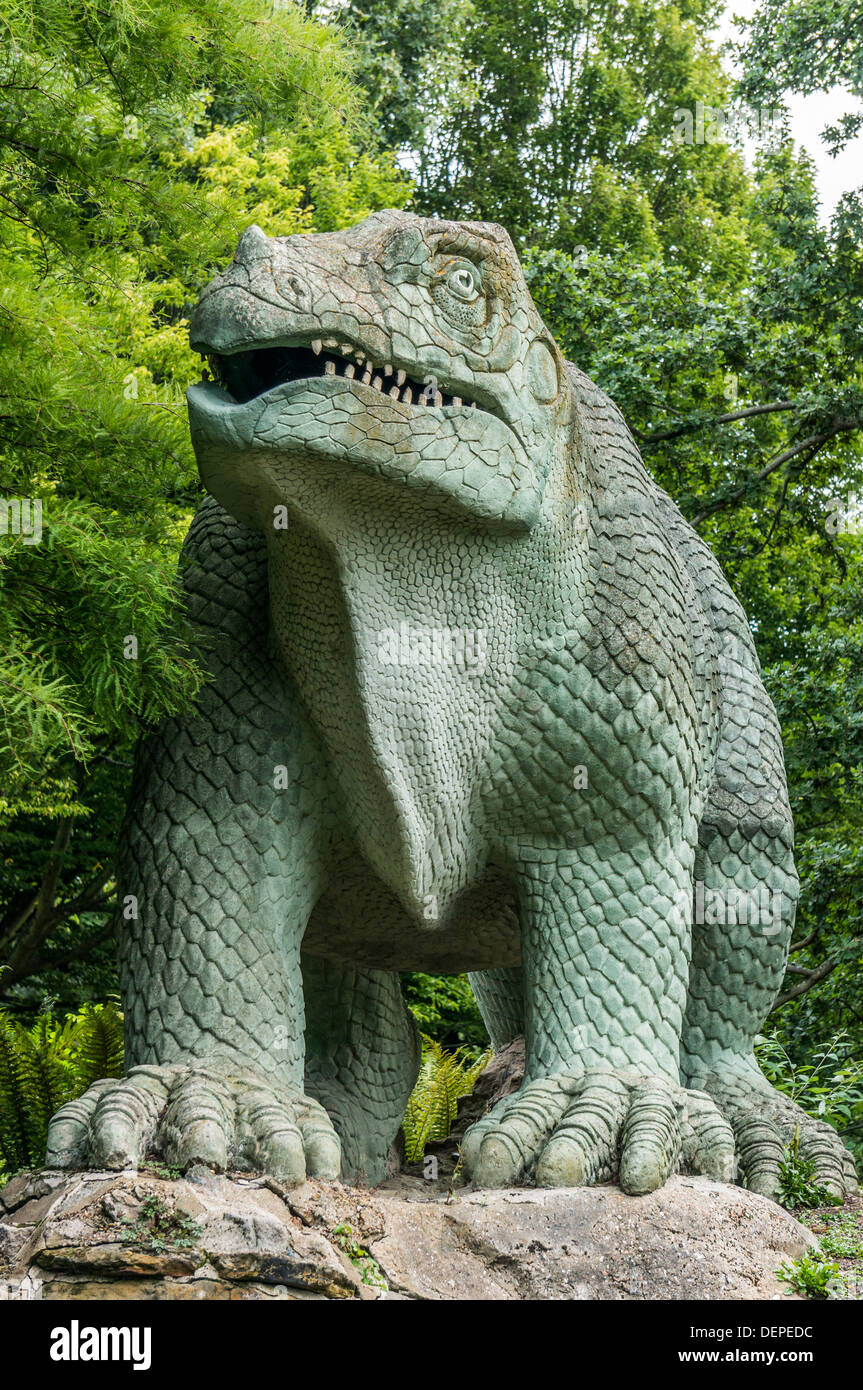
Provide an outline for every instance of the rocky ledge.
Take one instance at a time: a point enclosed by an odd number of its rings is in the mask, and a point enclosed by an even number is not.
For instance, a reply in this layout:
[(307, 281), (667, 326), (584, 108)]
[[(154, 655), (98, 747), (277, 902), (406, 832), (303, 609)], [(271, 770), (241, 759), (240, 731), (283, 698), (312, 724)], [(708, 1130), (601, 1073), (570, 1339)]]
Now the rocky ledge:
[(785, 1259), (798, 1258), (816, 1243), (810, 1233), (775, 1204), (750, 1192), (701, 1178), (676, 1177), (649, 1197), (632, 1198), (612, 1186), (566, 1190), (448, 1191), (417, 1176), (399, 1175), (373, 1192), (314, 1181), (290, 1192), (272, 1179), (215, 1175), (200, 1167), (181, 1179), (162, 1171), (73, 1173), (45, 1171), (17, 1176), (0, 1193), (0, 1297), (56, 1299), (233, 1300), (257, 1299), (586, 1300), (774, 1299), (788, 1296), (773, 1272)]

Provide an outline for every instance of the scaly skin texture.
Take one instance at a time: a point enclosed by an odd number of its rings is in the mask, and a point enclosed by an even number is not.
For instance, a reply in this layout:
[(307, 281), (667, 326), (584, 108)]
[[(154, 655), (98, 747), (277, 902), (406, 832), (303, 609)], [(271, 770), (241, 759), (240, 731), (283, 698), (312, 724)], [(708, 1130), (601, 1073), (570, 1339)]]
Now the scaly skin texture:
[[(378, 1181), (417, 1070), (417, 1040), (398, 991), (399, 970), (469, 971), (495, 1046), (526, 1033), (525, 1085), (468, 1131), (463, 1160), (475, 1184), (581, 1184), (617, 1178), (633, 1194), (654, 1190), (678, 1167), (730, 1179), (736, 1153), (749, 1186), (773, 1194), (783, 1145), (799, 1125), (802, 1149), (837, 1195), (855, 1187), (854, 1167), (835, 1134), (774, 1093), (756, 1066), (751, 1046), (781, 984), (798, 891), (780, 737), (744, 615), (711, 554), (647, 474), (618, 409), (562, 356), (535, 311), (509, 238), (498, 226), (437, 222), (388, 211), (342, 233), (274, 239), (250, 228), (230, 268), (206, 290), (192, 322), (192, 344), (209, 356), (215, 378), (189, 390), (190, 423), (202, 478), (210, 493), (191, 528), (184, 579), (193, 621), (208, 635), (212, 678), (192, 719), (169, 721), (142, 746), (121, 857), (121, 894), (137, 903), (120, 924), (130, 1073), (59, 1112), (48, 1143), (55, 1162), (132, 1163), (151, 1145), (181, 1160), (268, 1166), (290, 1182), (312, 1171)], [(737, 889), (768, 893), (766, 915), (730, 897)]]

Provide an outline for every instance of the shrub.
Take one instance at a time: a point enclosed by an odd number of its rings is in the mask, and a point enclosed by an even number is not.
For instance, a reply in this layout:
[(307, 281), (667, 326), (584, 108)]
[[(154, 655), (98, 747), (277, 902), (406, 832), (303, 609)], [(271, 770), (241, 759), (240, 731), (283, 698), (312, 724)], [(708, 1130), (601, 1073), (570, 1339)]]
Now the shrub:
[(114, 1000), (101, 1004), (87, 1004), (61, 1021), (44, 1011), (29, 1028), (0, 1009), (0, 1181), (22, 1168), (43, 1162), (49, 1120), (58, 1107), (82, 1094), (96, 1079), (121, 1076), (123, 1072), (123, 1018)]

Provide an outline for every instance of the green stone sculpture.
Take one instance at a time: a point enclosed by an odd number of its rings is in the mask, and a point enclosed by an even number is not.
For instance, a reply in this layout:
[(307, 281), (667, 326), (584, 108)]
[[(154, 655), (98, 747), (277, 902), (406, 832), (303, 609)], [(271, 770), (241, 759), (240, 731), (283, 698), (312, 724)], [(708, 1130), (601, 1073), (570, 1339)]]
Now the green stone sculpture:
[(751, 1049), (782, 980), (798, 890), (780, 736), (744, 614), (711, 553), (648, 475), (619, 411), (559, 350), (535, 310), (511, 242), (502, 228), (379, 212), (346, 232), (272, 239), (250, 227), (230, 267), (203, 292), (190, 334), (215, 376), (188, 391), (192, 436), (208, 496), (188, 533), (183, 574), (191, 619), (205, 639), (211, 678), (192, 717), (168, 721), (141, 746), (119, 864), (121, 966), (127, 1026), (128, 1078), (100, 1083), (53, 1119), (48, 1163), (124, 1168), (155, 1147), (172, 1163), (256, 1167), (294, 1184), (308, 1175), (379, 1181), (418, 1069), (417, 1035), (400, 996), (399, 971), (468, 972), (496, 1047), (525, 1032), (526, 1082), (467, 1133), (464, 1167), (476, 1185), (577, 1185), (617, 1178), (628, 1193), (652, 1191), (677, 1167), (731, 1180), (736, 1154), (749, 1187), (773, 1194), (784, 1146), (799, 1125), (801, 1149), (836, 1195), (856, 1189), (853, 1162), (830, 1127), (809, 1118), (765, 1082)]

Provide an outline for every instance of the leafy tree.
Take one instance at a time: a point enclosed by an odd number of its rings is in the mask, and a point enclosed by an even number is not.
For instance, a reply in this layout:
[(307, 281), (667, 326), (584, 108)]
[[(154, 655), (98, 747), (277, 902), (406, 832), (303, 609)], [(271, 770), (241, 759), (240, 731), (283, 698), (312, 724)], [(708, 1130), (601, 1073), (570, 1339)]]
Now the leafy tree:
[[(411, 55), (428, 33), (435, 43), (434, 27), (409, 26), (390, 37), (401, 84), (414, 92), (414, 116), (392, 132), (408, 146), (408, 160), (417, 180), (416, 207), (438, 215), (499, 221), (520, 242), (569, 249), (578, 244), (608, 250), (625, 244), (648, 254), (664, 244), (692, 266), (722, 249), (728, 259), (736, 237), (737, 206), (747, 184), (740, 156), (722, 143), (693, 144), (681, 139), (681, 111), (695, 114), (698, 103), (720, 105), (730, 98), (731, 86), (707, 34), (719, 7), (713, 0), (680, 0), (670, 5), (653, 0), (472, 0), (469, 18), (448, 25), (446, 69), (460, 75), (447, 86), (442, 106), (430, 109)], [(364, 34), (387, 31), (388, 17), (401, 9), (375, 0), (346, 6)], [(358, 74), (371, 88), (378, 81), (377, 70), (360, 56)], [(463, 36), (460, 62), (451, 47)]]
[(392, 0), (385, 5), (372, 0), (308, 0), (307, 10), (323, 18), (339, 20), (351, 45), (355, 74), (365, 90), (369, 116), (384, 147), (410, 152), (423, 150), (448, 117), (471, 100), (472, 90), (466, 68), (466, 48), (469, 32), (480, 18), (472, 0)]
[[(774, 687), (785, 730), (789, 778), (795, 802), (803, 885), (801, 918), (778, 1019), (779, 1032), (798, 1061), (808, 1055), (813, 1038), (843, 1029), (848, 1054), (859, 1057), (863, 1046), (863, 998), (859, 984), (863, 952), (863, 898), (860, 791), (863, 763), (859, 734), (863, 701), (861, 690), (860, 470), (851, 466), (835, 482), (827, 528), (832, 537), (843, 586), (832, 597), (822, 582), (819, 604), (812, 604), (813, 631), (808, 662), (798, 659), (777, 669)], [(808, 93), (842, 84), (852, 96), (863, 97), (863, 9), (857, 0), (762, 0), (740, 52), (744, 67), (740, 93), (748, 102), (782, 102), (788, 92)], [(834, 419), (845, 417), (859, 442), (861, 419), (861, 309), (863, 298), (863, 178), (860, 187), (844, 194), (823, 237), (824, 252), (806, 257), (792, 287), (804, 321), (813, 320), (819, 334), (834, 338), (833, 369), (821, 388)], [(863, 114), (855, 108), (823, 133), (829, 149), (837, 153), (863, 126)], [(858, 1116), (854, 1137), (859, 1145), (863, 1130)]]
[[(750, 24), (746, 42), (741, 46), (745, 69), (740, 86), (743, 95), (754, 100), (781, 100), (784, 93), (791, 91), (807, 94), (841, 85), (858, 98), (863, 96), (863, 11), (859, 0), (764, 0)], [(841, 149), (863, 126), (863, 111), (850, 111), (835, 126), (828, 128), (828, 144)]]
[(418, 971), (403, 976), (403, 990), (406, 1001), (422, 1032), (430, 1035), (446, 1048), (458, 1050), (475, 1059), (487, 1045), (488, 1035), (466, 976), (433, 976)]
[[(122, 0), (109, 8), (88, 0), (5, 4), (0, 84), (0, 234), (5, 254), (0, 280), (0, 495), (12, 501), (0, 539), (0, 847), (5, 865), (0, 892), (0, 958), (7, 966), (1, 984), (22, 1002), (34, 1002), (20, 981), (87, 956), (104, 937), (113, 894), (112, 861), (133, 741), (141, 726), (189, 705), (202, 678), (179, 611), (174, 577), (178, 548), (199, 495), (182, 393), (201, 370), (187, 343), (188, 313), (202, 286), (232, 254), (240, 231), (255, 219), (273, 234), (346, 226), (376, 207), (404, 203), (410, 187), (389, 156), (366, 146), (344, 41), (293, 4), (274, 6), (262, 0)], [(20, 524), (22, 498), (30, 501), (31, 535)], [(41, 504), (41, 540), (35, 536), (35, 503)]]

